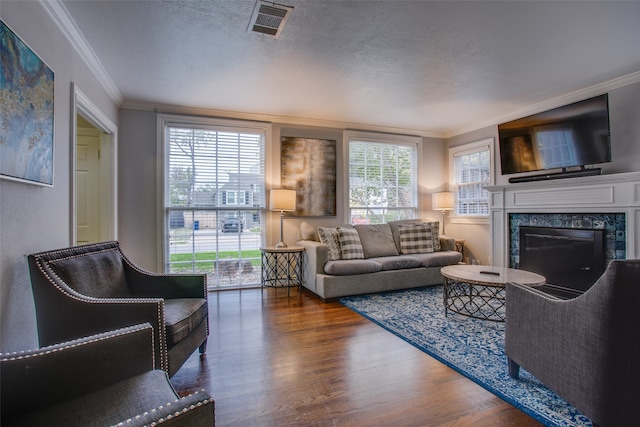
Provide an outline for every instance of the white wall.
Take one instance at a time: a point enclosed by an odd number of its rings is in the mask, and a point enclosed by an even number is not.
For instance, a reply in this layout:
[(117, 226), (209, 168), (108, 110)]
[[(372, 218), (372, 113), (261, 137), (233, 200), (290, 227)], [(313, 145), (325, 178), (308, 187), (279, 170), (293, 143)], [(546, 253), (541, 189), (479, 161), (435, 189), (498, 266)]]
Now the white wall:
[(26, 259), (26, 255), (40, 251), (69, 246), (71, 242), (71, 122), (71, 84), (75, 82), (88, 98), (113, 122), (117, 124), (117, 108), (71, 45), (50, 19), (41, 3), (33, 1), (2, 1), (0, 7), (0, 18), (55, 72), (54, 107), (54, 188), (0, 180), (0, 351), (5, 352), (38, 348), (34, 305)]

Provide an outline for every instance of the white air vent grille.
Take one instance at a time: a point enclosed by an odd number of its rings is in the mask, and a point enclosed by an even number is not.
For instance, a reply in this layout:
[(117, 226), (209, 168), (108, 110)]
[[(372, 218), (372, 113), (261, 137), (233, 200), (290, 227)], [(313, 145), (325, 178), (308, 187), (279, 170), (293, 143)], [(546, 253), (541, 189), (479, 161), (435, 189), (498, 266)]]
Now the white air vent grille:
[(255, 32), (276, 38), (278, 38), (293, 9), (293, 7), (286, 6), (268, 2), (258, 1), (254, 10), (248, 30), (250, 32)]

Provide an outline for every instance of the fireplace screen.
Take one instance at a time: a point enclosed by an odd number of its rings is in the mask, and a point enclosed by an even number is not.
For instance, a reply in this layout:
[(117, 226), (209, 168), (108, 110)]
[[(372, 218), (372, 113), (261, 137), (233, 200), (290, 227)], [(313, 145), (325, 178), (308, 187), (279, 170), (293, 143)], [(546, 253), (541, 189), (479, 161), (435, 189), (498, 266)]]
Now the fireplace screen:
[(602, 274), (605, 268), (604, 229), (594, 229), (556, 228), (520, 226), (519, 230), (520, 248), (520, 269), (535, 272), (546, 277), (548, 292), (565, 297), (574, 297), (588, 290)]

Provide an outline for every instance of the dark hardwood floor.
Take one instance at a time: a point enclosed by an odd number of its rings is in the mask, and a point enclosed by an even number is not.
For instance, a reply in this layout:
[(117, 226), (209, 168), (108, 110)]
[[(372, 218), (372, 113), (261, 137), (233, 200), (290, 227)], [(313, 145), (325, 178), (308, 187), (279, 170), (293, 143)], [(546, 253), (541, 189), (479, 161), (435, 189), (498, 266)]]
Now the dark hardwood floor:
[(337, 302), (326, 304), (308, 293), (292, 288), (289, 299), (285, 289), (255, 289), (209, 293), (210, 331), (207, 354), (202, 360), (196, 351), (171, 380), (180, 395), (203, 388), (214, 397), (217, 426), (425, 426), (541, 426), (535, 420), (419, 350)]

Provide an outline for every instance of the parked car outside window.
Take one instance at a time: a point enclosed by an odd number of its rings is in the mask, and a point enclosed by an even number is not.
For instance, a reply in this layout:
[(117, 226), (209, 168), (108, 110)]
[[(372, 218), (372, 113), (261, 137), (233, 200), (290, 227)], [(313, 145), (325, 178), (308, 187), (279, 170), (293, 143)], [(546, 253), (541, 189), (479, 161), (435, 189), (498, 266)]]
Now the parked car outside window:
[(226, 219), (225, 219), (222, 224), (221, 232), (243, 232), (244, 226), (243, 221), (238, 218), (231, 217)]

